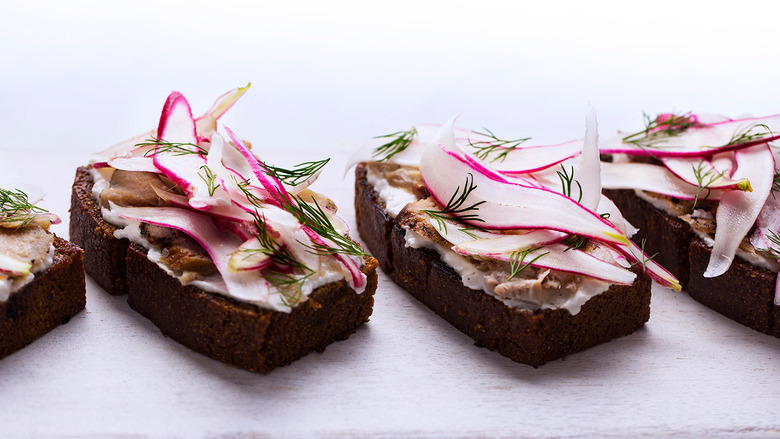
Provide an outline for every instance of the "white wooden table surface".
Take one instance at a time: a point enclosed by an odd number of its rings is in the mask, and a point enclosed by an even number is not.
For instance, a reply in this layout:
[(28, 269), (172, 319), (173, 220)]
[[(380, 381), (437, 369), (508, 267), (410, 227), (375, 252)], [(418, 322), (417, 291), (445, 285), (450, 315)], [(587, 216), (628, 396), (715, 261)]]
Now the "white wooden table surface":
[[(333, 198), (353, 226), (352, 176), (341, 177), (347, 155), (345, 145), (424, 122), (442, 122), (460, 111), (462, 127), (487, 127), (503, 137), (533, 136), (540, 141), (560, 141), (580, 136), (590, 105), (596, 109), (602, 134), (641, 126), (641, 112), (686, 111), (762, 115), (780, 113), (780, 56), (774, 22), (780, 10), (773, 2), (743, 1), (722, 9), (710, 2), (557, 2), (553, 3), (401, 1), (379, 7), (363, 2), (288, 2), (283, 5), (263, 5), (235, 0), (216, 3), (142, 0), (120, 6), (112, 2), (79, 0), (0, 3), (0, 181), (34, 180), (49, 193), (44, 205), (66, 220), (53, 230), (65, 236), (73, 171), (94, 152), (155, 125), (165, 96), (173, 89), (185, 93), (197, 114), (222, 92), (252, 80), (252, 89), (223, 120), (270, 161), (287, 165), (325, 157), (334, 158), (315, 188)], [(348, 339), (267, 375), (254, 374), (215, 362), (162, 337), (158, 329), (127, 306), (124, 297), (109, 297), (88, 278), (87, 309), (70, 322), (0, 362), (0, 437), (223, 437), (780, 437), (780, 339), (760, 334), (724, 318), (677, 292), (654, 289), (650, 322), (634, 334), (534, 369), (478, 347), (381, 275), (372, 320)]]

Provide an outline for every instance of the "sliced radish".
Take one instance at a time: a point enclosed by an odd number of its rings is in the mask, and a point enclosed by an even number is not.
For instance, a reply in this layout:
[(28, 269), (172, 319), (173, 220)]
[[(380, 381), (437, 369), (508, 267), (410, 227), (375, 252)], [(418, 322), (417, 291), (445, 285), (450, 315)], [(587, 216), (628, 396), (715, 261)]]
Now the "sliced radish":
[[(578, 274), (616, 284), (629, 285), (633, 283), (636, 277), (635, 273), (597, 258), (583, 251), (572, 249), (563, 244), (551, 244), (527, 253), (523, 263), (529, 262), (531, 266), (547, 268), (570, 273)], [(469, 254), (488, 257), (504, 261), (512, 261), (512, 253), (496, 253), (492, 252), (484, 253), (479, 252), (467, 253), (461, 249), (461, 254)]]
[(177, 144), (183, 149), (192, 153), (182, 154), (167, 150), (159, 144), (153, 156), (154, 165), (175, 184), (180, 187), (190, 198), (189, 204), (196, 209), (205, 210), (218, 205), (230, 205), (230, 199), (223, 187), (209, 182), (212, 171), (206, 164), (206, 158), (198, 152), (196, 126), (187, 100), (179, 92), (174, 92), (168, 97), (162, 113), (158, 130), (161, 141)]
[(234, 272), (258, 270), (269, 267), (272, 261), (270, 255), (265, 252), (266, 249), (261, 244), (258, 239), (253, 237), (242, 243), (234, 253), (229, 257), (228, 269)]
[[(338, 261), (345, 270), (347, 277), (348, 283), (353, 290), (359, 294), (363, 292), (367, 284), (367, 277), (360, 269), (360, 264), (350, 256), (339, 253), (333, 253), (333, 257)], [(314, 243), (324, 248), (335, 248), (336, 246), (327, 239), (320, 236), (308, 227), (303, 226), (303, 229), (311, 240)]]
[(680, 292), (681, 286), (677, 278), (662, 266), (653, 260), (650, 256), (646, 255), (642, 249), (631, 241), (628, 245), (619, 245), (615, 246), (624, 256), (634, 264), (641, 264), (643, 269), (655, 282), (664, 287), (670, 288)]
[(473, 239), (458, 243), (452, 248), (456, 253), (463, 254), (510, 254), (514, 252), (547, 245), (562, 240), (567, 234), (546, 230), (535, 230), (522, 234), (518, 234), (502, 235), (491, 238)]
[(218, 97), (209, 109), (202, 115), (196, 119), (197, 133), (210, 140), (217, 129), (217, 120), (225, 114), (252, 85), (247, 83), (247, 86), (234, 89)]
[(159, 208), (139, 207), (123, 207), (110, 203), (111, 211), (124, 218), (132, 220), (171, 228), (182, 231), (197, 241), (208, 253), (222, 277), (231, 295), (237, 299), (255, 303), (269, 303), (275, 311), (290, 312), (290, 308), (281, 304), (269, 301), (270, 287), (267, 281), (255, 272), (232, 272), (229, 267), (230, 257), (243, 242), (237, 236), (219, 231), (209, 216), (174, 207)]
[(25, 276), (29, 274), (33, 264), (26, 262), (5, 254), (0, 254), (0, 272), (1, 272), (14, 277), (21, 276)]
[(773, 157), (769, 145), (765, 144), (752, 148), (742, 149), (736, 152), (737, 168), (734, 173), (734, 178), (746, 178), (750, 180), (753, 187), (753, 192), (733, 191), (727, 191), (723, 193), (716, 213), (716, 222), (717, 226), (709, 264), (704, 274), (705, 277), (716, 277), (726, 272), (730, 266), (737, 249), (742, 240), (753, 226), (771, 190), (774, 178), (775, 167)]
[(454, 188), (465, 187), (464, 178), (470, 174), (473, 178), (474, 189), (464, 199), (463, 206), (477, 206), (474, 212), (482, 222), (467, 218), (464, 222), (478, 227), (492, 229), (551, 229), (589, 237), (606, 242), (627, 243), (627, 238), (611, 224), (573, 200), (558, 193), (549, 190), (499, 182), (486, 177), (458, 155), (440, 147), (431, 147), (426, 150), (420, 168), (424, 183), (436, 200), (443, 206), (447, 205), (447, 200), (453, 196)]
[(732, 168), (719, 168), (712, 162), (702, 157), (695, 157), (691, 158), (683, 157), (664, 157), (661, 160), (665, 167), (676, 176), (690, 185), (711, 189), (726, 190), (734, 190), (751, 191), (752, 189), (749, 180), (745, 179), (736, 180), (729, 178)]
[[(780, 115), (766, 117), (731, 120), (709, 124), (703, 124), (698, 127), (692, 127), (677, 135), (661, 139), (650, 146), (640, 146), (630, 143), (624, 143), (622, 136), (610, 139), (601, 145), (601, 152), (608, 154), (624, 153), (628, 154), (661, 157), (701, 157), (724, 151), (737, 150), (772, 141), (780, 138)], [(765, 133), (765, 135), (749, 138), (749, 135)]]
[(685, 182), (676, 177), (664, 167), (645, 163), (613, 163), (601, 162), (601, 175), (602, 187), (608, 189), (635, 189), (653, 192), (685, 200), (703, 199), (706, 195), (707, 200), (719, 200), (723, 193), (717, 190), (701, 191), (696, 187)]
[(146, 172), (161, 173), (161, 170), (156, 166), (152, 157), (117, 157), (119, 158), (110, 159), (107, 163), (107, 165), (119, 170), (129, 171)]

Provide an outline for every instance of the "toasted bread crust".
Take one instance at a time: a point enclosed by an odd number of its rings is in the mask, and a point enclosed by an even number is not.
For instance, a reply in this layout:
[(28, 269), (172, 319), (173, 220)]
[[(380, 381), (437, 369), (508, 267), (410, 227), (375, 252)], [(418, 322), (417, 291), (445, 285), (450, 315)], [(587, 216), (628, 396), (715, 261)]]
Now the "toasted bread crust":
[(637, 196), (632, 190), (609, 190), (604, 193), (613, 200), (628, 221), (640, 229), (639, 236), (646, 240), (646, 251), (650, 254), (658, 252), (657, 260), (675, 275), (691, 297), (712, 309), (737, 322), (763, 333), (780, 337), (780, 307), (774, 305), (775, 283), (777, 274), (766, 269), (754, 266), (736, 256), (730, 267), (723, 275), (707, 279), (703, 275), (709, 262), (712, 249), (696, 236), (688, 224), (663, 212)]
[[(277, 367), (288, 364), (312, 351), (322, 352), (332, 342), (346, 339), (363, 323), (368, 321), (373, 309), (373, 296), (377, 287), (376, 259), (365, 257), (363, 271), (368, 275), (368, 285), (363, 293), (357, 294), (343, 281), (325, 285), (315, 290), (306, 301), (287, 313), (269, 310), (204, 291), (192, 286), (185, 286), (146, 257), (146, 250), (139, 246), (113, 237), (113, 228), (103, 220), (99, 210), (91, 195), (92, 182), (87, 168), (78, 168), (73, 189), (73, 206), (71, 210), (71, 237), (85, 245), (85, 259), (90, 260), (104, 258), (108, 259), (91, 267), (87, 263), (87, 272), (112, 295), (127, 292), (129, 305), (160, 328), (161, 332), (191, 349), (210, 357), (248, 370), (267, 373)], [(113, 280), (99, 270), (111, 271)]]
[(387, 217), (378, 195), (366, 178), (367, 166), (361, 162), (356, 169), (356, 191), (355, 206), (359, 233), (371, 251), (380, 261), (380, 265), (395, 282), (459, 330), (475, 340), (476, 345), (493, 350), (517, 362), (537, 366), (635, 331), (649, 319), (650, 279), (641, 273), (631, 287), (614, 285), (605, 292), (589, 300), (575, 316), (563, 309), (530, 311), (509, 307), (486, 293), (465, 287), (457, 273), (439, 258), (436, 252), (422, 248), (418, 249), (406, 247), (404, 235), (406, 231)]
[(56, 251), (53, 264), (42, 272), (37, 274), (32, 282), (10, 296), (6, 302), (0, 302), (0, 359), (5, 357), (31, 343), (38, 338), (56, 327), (69, 321), (72, 317), (85, 308), (86, 302), (84, 268), (81, 249), (75, 245), (56, 236), (54, 243)]

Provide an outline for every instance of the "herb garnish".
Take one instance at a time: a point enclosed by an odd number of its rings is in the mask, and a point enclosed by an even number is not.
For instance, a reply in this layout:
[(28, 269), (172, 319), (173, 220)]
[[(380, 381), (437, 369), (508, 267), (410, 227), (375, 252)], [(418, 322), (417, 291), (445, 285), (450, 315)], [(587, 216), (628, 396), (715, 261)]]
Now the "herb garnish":
[(474, 178), (470, 172), (467, 176), (461, 194), (461, 186), (458, 186), (443, 210), (420, 210), (437, 221), (440, 228), (446, 232), (446, 225), (445, 220), (453, 220), (460, 223), (473, 222), (484, 222), (484, 220), (478, 217), (476, 213), (480, 206), (486, 202), (485, 200), (474, 203), (468, 206), (464, 206), (469, 196), (477, 187), (473, 182)]
[(381, 139), (386, 138), (391, 140), (375, 149), (373, 156), (378, 161), (387, 161), (395, 155), (405, 150), (412, 142), (419, 132), (413, 126), (410, 130), (404, 131), (400, 131), (385, 135), (374, 137), (377, 139)]
[(151, 149), (144, 154), (144, 157), (150, 157), (163, 152), (169, 152), (176, 156), (194, 154), (205, 156), (208, 152), (207, 150), (196, 144), (191, 143), (171, 142), (153, 137), (135, 145), (136, 147), (155, 146), (155, 148)]
[(19, 228), (25, 227), (33, 221), (38, 213), (45, 213), (49, 211), (41, 208), (29, 202), (27, 194), (17, 188), (15, 191), (0, 188), (0, 223), (19, 223)]
[(705, 170), (705, 161), (703, 158), (697, 166), (692, 164), (693, 172), (697, 180), (697, 189), (692, 208), (692, 210), (695, 209), (698, 203), (700, 194), (704, 190), (708, 191), (703, 198), (705, 201), (709, 196), (711, 192), (709, 186), (711, 185), (716, 181), (723, 177), (723, 174), (711, 167)]
[(537, 248), (526, 249), (526, 250), (514, 252), (510, 257), (510, 276), (505, 280), (509, 281), (526, 268), (543, 256), (547, 255), (550, 252), (546, 252), (536, 256), (528, 262), (524, 262), (525, 258), (531, 253), (537, 251), (543, 247), (535, 247)]
[(651, 119), (649, 115), (642, 113), (645, 120), (645, 129), (633, 134), (627, 136), (623, 138), (623, 142), (636, 145), (641, 148), (653, 148), (658, 143), (672, 137), (676, 137), (690, 128), (703, 126), (698, 120), (696, 116), (689, 112), (681, 115), (676, 115), (672, 113), (668, 113), (657, 116), (655, 119)]
[(328, 163), (330, 159), (322, 159), (324, 160), (305, 162), (295, 165), (294, 169), (287, 169), (263, 163), (264, 166), (282, 182), (291, 186), (296, 186), (309, 178), (318, 172)]
[(204, 175), (198, 172), (198, 176), (200, 176), (204, 181), (206, 183), (209, 194), (209, 196), (213, 196), (217, 188), (221, 186), (220, 184), (216, 184), (216, 180), (217, 176), (211, 170), (207, 165), (203, 165), (199, 168), (204, 171)]
[(646, 271), (646, 266), (647, 262), (651, 261), (656, 255), (657, 257), (658, 252), (654, 253), (651, 257), (646, 255), (645, 250), (646, 239), (642, 239), (641, 245), (641, 249), (642, 255), (641, 259), (635, 255), (633, 251), (629, 250), (636, 260), (635, 262), (630, 264), (630, 267), (634, 267), (638, 264), (641, 264), (643, 273)]
[(509, 153), (516, 149), (519, 145), (531, 139), (531, 137), (511, 140), (504, 140), (497, 138), (491, 130), (484, 128), (485, 133), (473, 131), (476, 134), (487, 137), (491, 140), (476, 141), (476, 142), (469, 141), (469, 145), (476, 149), (474, 156), (485, 161), (492, 153), (501, 151), (496, 157), (492, 158), (491, 163), (499, 160), (502, 162), (505, 160)]

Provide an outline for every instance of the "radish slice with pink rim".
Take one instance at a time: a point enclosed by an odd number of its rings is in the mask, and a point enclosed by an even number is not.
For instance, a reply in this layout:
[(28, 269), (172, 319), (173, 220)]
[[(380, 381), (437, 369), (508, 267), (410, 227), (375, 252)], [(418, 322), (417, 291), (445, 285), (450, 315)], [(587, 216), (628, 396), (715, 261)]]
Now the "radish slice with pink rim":
[(456, 243), (453, 249), (456, 253), (463, 254), (477, 255), (500, 254), (510, 254), (515, 252), (548, 245), (559, 241), (565, 238), (566, 234), (545, 230), (535, 230), (524, 234), (498, 235), (492, 238), (473, 239)]
[[(632, 284), (636, 278), (636, 274), (621, 267), (597, 258), (589, 253), (573, 249), (563, 244), (550, 244), (539, 249), (529, 252), (524, 259), (529, 265), (542, 268), (547, 268), (559, 271), (582, 275), (615, 284), (628, 285)], [(512, 258), (512, 253), (473, 253), (461, 252), (461, 254), (471, 254), (488, 257), (499, 260), (510, 262)]]
[(681, 291), (681, 286), (676, 277), (646, 254), (642, 249), (632, 242), (627, 245), (618, 245), (614, 247), (619, 251), (629, 260), (634, 264), (640, 264), (644, 272), (650, 276), (658, 285), (665, 287), (670, 288), (676, 291)]
[(639, 146), (631, 143), (625, 143), (622, 137), (616, 137), (608, 140), (601, 145), (601, 152), (608, 154), (622, 153), (636, 155), (660, 157), (701, 157), (724, 151), (744, 149), (752, 146), (769, 142), (780, 138), (780, 119), (780, 115), (766, 117), (731, 120), (689, 128), (680, 134), (661, 139), (650, 145)]
[(680, 179), (691, 185), (708, 189), (753, 191), (748, 179), (735, 180), (730, 178), (731, 168), (717, 168), (716, 164), (702, 157), (685, 158), (675, 157), (665, 157), (660, 159), (665, 167), (673, 174)]
[(234, 89), (225, 93), (217, 98), (210, 108), (202, 115), (195, 119), (197, 131), (199, 134), (207, 139), (211, 139), (217, 128), (217, 120), (223, 116), (244, 94), (250, 88), (251, 84), (247, 84), (247, 86)]
[(606, 242), (625, 243), (629, 240), (610, 223), (569, 198), (550, 190), (498, 182), (486, 177), (458, 155), (440, 147), (429, 147), (423, 157), (420, 168), (424, 183), (439, 204), (446, 206), (448, 199), (453, 196), (453, 188), (465, 187), (463, 178), (471, 174), (475, 188), (464, 199), (464, 207), (483, 202), (475, 212), (482, 221), (467, 220), (463, 222), (482, 228), (493, 229), (551, 229), (590, 237)]
[(606, 189), (635, 189), (653, 192), (685, 200), (703, 199), (707, 195), (706, 200), (719, 200), (722, 196), (722, 191), (715, 190), (699, 192), (698, 188), (683, 181), (676, 177), (664, 167), (645, 163), (615, 163), (601, 162), (601, 177), (602, 187)]
[(155, 166), (175, 184), (180, 187), (190, 198), (189, 204), (196, 209), (206, 210), (215, 205), (230, 205), (230, 200), (223, 187), (210, 186), (208, 182), (208, 169), (205, 157), (197, 153), (197, 137), (196, 126), (187, 100), (179, 92), (174, 92), (169, 95), (162, 112), (158, 129), (161, 141), (180, 144), (181, 148), (189, 150), (192, 154), (182, 154), (164, 150), (159, 144), (153, 157)]
[(29, 274), (33, 264), (26, 262), (5, 254), (0, 254), (0, 272), (1, 272), (14, 277), (21, 276), (25, 276)]
[(737, 168), (734, 173), (735, 178), (749, 178), (753, 187), (753, 192), (733, 191), (727, 191), (723, 193), (716, 213), (716, 222), (717, 226), (709, 264), (704, 273), (704, 277), (716, 277), (726, 272), (730, 266), (737, 249), (742, 240), (753, 226), (765, 202), (771, 191), (775, 173), (774, 160), (770, 148), (766, 143), (755, 147), (736, 151)]
[(162, 208), (136, 207), (123, 207), (110, 203), (111, 211), (124, 218), (171, 228), (184, 232), (191, 237), (203, 247), (209, 255), (226, 284), (231, 295), (240, 300), (255, 303), (269, 303), (275, 311), (290, 312), (290, 308), (279, 301), (270, 301), (270, 286), (266, 280), (253, 272), (235, 272), (230, 270), (229, 265), (230, 257), (242, 243), (237, 236), (220, 232), (209, 216), (174, 207)]

